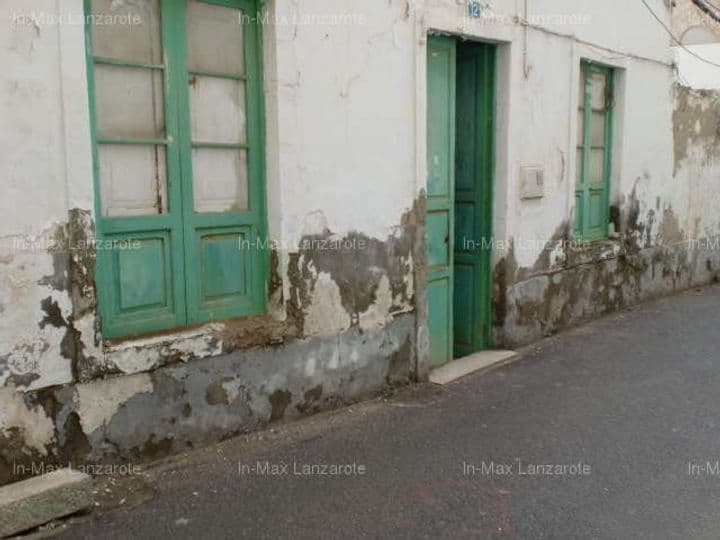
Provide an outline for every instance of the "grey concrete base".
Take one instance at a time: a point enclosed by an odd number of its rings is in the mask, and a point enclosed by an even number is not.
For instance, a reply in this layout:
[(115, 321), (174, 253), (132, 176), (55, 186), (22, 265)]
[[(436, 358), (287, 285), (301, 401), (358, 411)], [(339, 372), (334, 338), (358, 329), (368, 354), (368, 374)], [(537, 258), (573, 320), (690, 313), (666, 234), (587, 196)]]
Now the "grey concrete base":
[[(695, 287), (720, 282), (720, 236), (695, 241), (692, 249), (685, 242), (647, 247), (629, 247), (621, 241), (600, 242), (584, 249), (568, 250), (568, 260), (560, 266), (539, 265), (544, 269), (528, 268), (517, 270), (515, 261), (501, 263), (495, 271), (501, 273), (504, 263), (514, 274), (506, 276), (507, 286), (503, 286), (504, 296), (498, 291), (494, 301), (500, 308), (496, 313), (493, 342), (505, 348), (518, 348), (572, 327), (625, 308)], [(552, 251), (546, 247), (544, 255)]]
[[(48, 391), (28, 392), (19, 400), (16, 393), (0, 394), (0, 411), (7, 405), (22, 422), (17, 430), (8, 430), (11, 436), (4, 439), (0, 428), (0, 484), (21, 480), (41, 468), (71, 462), (83, 470), (108, 465), (135, 466), (145, 461), (222, 440), (232, 436), (263, 428), (270, 423), (291, 419), (364, 398), (389, 386), (406, 384), (412, 380), (414, 360), (412, 340), (416, 322), (413, 314), (402, 314), (380, 329), (370, 331), (350, 330), (341, 334), (295, 340), (281, 346), (252, 349), (163, 367), (153, 371), (58, 387)], [(44, 452), (24, 445), (52, 430), (55, 438), (42, 443)]]
[(91, 482), (91, 477), (85, 473), (69, 469), (61, 469), (0, 488), (0, 537), (5, 537), (25, 531), (87, 508), (92, 504), (87, 488)]
[(476, 353), (466, 357), (452, 361), (444, 365), (433, 370), (430, 374), (429, 378), (430, 382), (440, 385), (445, 385), (462, 378), (470, 374), (500, 366), (513, 360), (519, 356), (515, 351), (495, 350), (489, 350)]

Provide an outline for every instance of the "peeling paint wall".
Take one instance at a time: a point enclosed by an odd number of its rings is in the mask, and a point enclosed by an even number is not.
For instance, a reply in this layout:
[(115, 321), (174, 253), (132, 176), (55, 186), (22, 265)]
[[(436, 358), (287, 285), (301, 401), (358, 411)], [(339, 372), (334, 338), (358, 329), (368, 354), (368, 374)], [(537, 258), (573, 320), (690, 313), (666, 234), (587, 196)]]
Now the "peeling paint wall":
[[(80, 250), (72, 251), (71, 244), (85, 237), (92, 238), (92, 187), (87, 98), (84, 62), (84, 33), (81, 25), (58, 24), (40, 15), (58, 14), (58, 2), (49, 0), (28, 2), (9, 0), (0, 5), (0, 56), (2, 63), (0, 110), (0, 142), (3, 171), (3, 196), (0, 203), (0, 386), (36, 388), (72, 382), (76, 352), (95, 339), (91, 331), (81, 336), (75, 325), (88, 326), (82, 317), (93, 319), (93, 292), (79, 289), (92, 282), (92, 276), (81, 276), (85, 270), (92, 272), (92, 261), (84, 261)], [(81, 7), (81, 0), (71, 0), (62, 4), (71, 10)], [(31, 10), (39, 16), (30, 17)]]
[(634, 179), (630, 192), (617, 195), (614, 210), (618, 233), (615, 239), (591, 245), (574, 245), (571, 241), (568, 224), (562, 224), (544, 247), (543, 253), (531, 267), (518, 264), (513, 247), (497, 264), (495, 274), (495, 324), (497, 341), (511, 346), (526, 343), (578, 323), (650, 298), (717, 281), (720, 277), (720, 107), (715, 93), (674, 86), (672, 90), (674, 102), (671, 127), (673, 164), (667, 169), (658, 172), (668, 179), (658, 184), (650, 169)]
[[(103, 337), (95, 282), (94, 201), (81, 0), (8, 0), (0, 5), (0, 58), (2, 62), (2, 159), (6, 180), (0, 218), (0, 412), (0, 483), (17, 478), (13, 465), (36, 460), (139, 458), (172, 451), (357, 398), (392, 384), (405, 383), (416, 377), (416, 277), (425, 254), (416, 247), (422, 231), (421, 194), (416, 190), (414, 163), (414, 104), (406, 99), (414, 84), (414, 26), (404, 3), (373, 2), (356, 12), (355, 25), (319, 22), (318, 16), (352, 11), (334, 2), (299, 3), (281, 0), (266, 3), (269, 24), (263, 25), (267, 120), (267, 190), (270, 238), (269, 309), (267, 315), (223, 321), (151, 335), (111, 341)], [(393, 73), (396, 91), (385, 113), (367, 114), (383, 93), (376, 80)]]
[[(385, 386), (424, 378), (429, 370), (425, 277), (426, 98), (425, 94), (426, 34), (434, 31), (498, 44), (494, 197), (493, 308), (496, 345), (515, 346), (645, 298), (712, 280), (720, 269), (717, 250), (704, 250), (699, 242), (719, 235), (717, 108), (713, 95), (674, 87), (669, 39), (640, 3), (557, 0), (531, 0), (525, 15), (522, 2), (488, 1), (483, 19), (469, 19), (466, 2), (457, 0), (267, 1), (263, 38), (266, 120), (266, 181), (269, 239), (268, 314), (122, 340), (104, 340), (97, 315), (92, 168), (82, 25), (34, 18), (43, 14), (76, 21), (82, 12), (82, 0), (6, 0), (0, 3), (1, 157), (6, 179), (0, 214), (0, 481), (11, 479), (13, 462), (41, 459), (134, 459), (167, 453), (356, 398)], [(569, 246), (574, 198), (577, 99), (581, 58), (613, 66), (617, 74), (611, 203), (615, 237), (593, 246)], [(520, 200), (519, 173), (523, 165), (542, 166), (546, 181), (543, 198)], [(667, 3), (656, 0), (652, 7), (669, 23)]]
[(119, 376), (21, 394), (10, 389), (0, 390), (4, 410), (0, 416), (0, 484), (17, 480), (44, 466), (71, 461), (76, 465), (134, 462), (178, 452), (262, 427), (271, 422), (289, 419), (354, 400), (396, 384), (407, 384), (412, 378), (411, 352), (415, 322), (413, 316), (405, 314), (379, 330), (364, 332), (356, 328), (339, 335), (296, 340), (285, 347), (255, 349), (163, 367), (150, 372)]
[[(357, 13), (359, 25), (312, 23), (329, 10), (340, 15), (336, 5), (319, 2), (302, 6), (282, 1), (268, 3), (264, 28), (268, 117), (268, 210), (273, 251), (269, 315), (242, 320), (228, 321), (151, 337), (114, 342), (104, 341), (96, 309), (93, 192), (81, 0), (10, 2), (1, 5), (4, 100), (3, 161), (9, 174), (4, 202), (0, 284), (0, 384), (26, 390), (113, 375), (139, 373), (170, 364), (204, 358), (256, 346), (276, 345), (303, 336), (328, 335), (354, 328), (378, 329), (414, 307), (413, 227), (407, 220), (416, 199), (411, 161), (412, 127), (399, 122), (402, 116), (387, 117), (384, 125), (364, 112), (376, 96), (374, 75), (403, 65), (397, 79), (407, 88), (412, 70), (405, 57), (412, 28), (402, 8), (381, 3)], [(331, 86), (319, 75), (329, 72), (316, 61), (321, 54), (348, 71)], [(378, 130), (398, 130), (395, 149), (372, 136)], [(355, 74), (338, 54), (338, 46), (349, 53), (362, 55)], [(345, 39), (349, 30), (359, 43), (378, 42), (368, 53)], [(296, 85), (284, 80), (288, 72), (308, 80)], [(384, 168), (388, 178), (366, 179)], [(370, 145), (361, 156), (352, 149), (360, 144)], [(333, 105), (325, 99), (325, 92), (334, 92)], [(357, 186), (371, 191), (358, 198)], [(364, 214), (372, 200), (372, 220)], [(322, 119), (318, 114), (322, 110), (333, 111)], [(414, 112), (405, 104), (406, 116)], [(301, 136), (312, 133), (315, 141)], [(318, 26), (326, 32), (317, 37)], [(396, 52), (386, 55), (387, 46)]]

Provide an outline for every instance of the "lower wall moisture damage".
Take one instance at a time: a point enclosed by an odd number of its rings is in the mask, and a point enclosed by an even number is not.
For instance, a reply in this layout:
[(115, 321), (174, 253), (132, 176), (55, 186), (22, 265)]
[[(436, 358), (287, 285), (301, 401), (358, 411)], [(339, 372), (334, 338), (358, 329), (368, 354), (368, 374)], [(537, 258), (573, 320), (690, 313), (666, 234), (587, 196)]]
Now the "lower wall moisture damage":
[(240, 352), (163, 367), (154, 371), (21, 393), (12, 388), (0, 389), (0, 399), (4, 411), (0, 418), (0, 484), (19, 480), (42, 467), (48, 467), (55, 463), (94, 464), (147, 460), (257, 429), (271, 422), (311, 413), (367, 396), (390, 385), (407, 383), (412, 379), (415, 315), (404, 313), (381, 329), (365, 332), (355, 328), (337, 335), (296, 340), (286, 345)]
[[(425, 273), (425, 201), (422, 193), (383, 241), (360, 233), (334, 234), (325, 225), (305, 231), (295, 252), (271, 252), (268, 315), (214, 323), (169, 334), (111, 343), (104, 342), (96, 310), (92, 212), (72, 209), (67, 222), (46, 229), (59, 249), (0, 256), (0, 315), (5, 323), (4, 340), (10, 347), (0, 357), (0, 485), (36, 472), (38, 464), (135, 462), (183, 450), (256, 429), (273, 422), (360, 399), (391, 385), (425, 379), (429, 368)], [(561, 217), (552, 237), (530, 265), (517, 263), (520, 243), (506, 242), (509, 249), (495, 254), (492, 297), (495, 347), (521, 346), (576, 324), (660, 295), (717, 281), (720, 276), (719, 209), (710, 190), (718, 182), (719, 132), (697, 119), (713, 108), (713, 96), (679, 89), (674, 117), (675, 171), (666, 194), (659, 190), (671, 180), (643, 175), (614, 195), (610, 214), (617, 237), (589, 245), (573, 246), (569, 221)], [(322, 215), (314, 221), (327, 224)]]
[(518, 270), (511, 254), (496, 266), (494, 313), (495, 341), (509, 348), (527, 344), (572, 326), (649, 299), (718, 281), (720, 274), (720, 251), (716, 249), (688, 249), (686, 244), (650, 247), (631, 252), (619, 245), (605, 244), (575, 256), (579, 259), (560, 268), (533, 273), (526, 269)]
[[(0, 357), (0, 372), (6, 386), (0, 390), (0, 484), (17, 480), (37, 469), (37, 464), (138, 461), (208, 443), (262, 427), (268, 423), (350, 402), (397, 384), (405, 384), (418, 377), (415, 296), (423, 255), (416, 252), (419, 205), (414, 205), (384, 241), (353, 233), (341, 236), (324, 229), (302, 237), (297, 251), (288, 254), (284, 270), (277, 251), (271, 251), (270, 307), (267, 315), (222, 321), (169, 333), (112, 342), (102, 340), (101, 324), (96, 314), (93, 243), (84, 240), (94, 236), (89, 212), (71, 211), (69, 222), (50, 229), (54, 250), (36, 256), (49, 258), (52, 273), (44, 275), (35, 285), (43, 288), (34, 337), (40, 344), (41, 361), (24, 358), (37, 350), (20, 346), (12, 356)], [(68, 366), (59, 381), (48, 385), (38, 370), (52, 362)], [(15, 281), (5, 287), (12, 296)]]

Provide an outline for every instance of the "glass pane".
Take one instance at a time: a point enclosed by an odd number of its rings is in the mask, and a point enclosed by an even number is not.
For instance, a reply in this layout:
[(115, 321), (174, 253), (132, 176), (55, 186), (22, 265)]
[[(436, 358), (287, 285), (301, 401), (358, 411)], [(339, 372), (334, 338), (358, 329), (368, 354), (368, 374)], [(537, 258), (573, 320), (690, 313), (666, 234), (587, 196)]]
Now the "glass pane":
[(248, 187), (247, 154), (245, 150), (195, 148), (193, 152), (193, 171), (194, 207), (196, 212), (207, 213), (218, 213), (230, 211), (242, 211), (248, 209)]
[(245, 82), (211, 77), (191, 76), (189, 88), (190, 102), (191, 129), (193, 141), (219, 142), (226, 143), (244, 143), (246, 139), (245, 94)]
[(94, 56), (134, 62), (158, 64), (162, 62), (159, 0), (91, 0), (90, 7), (93, 17), (90, 21), (92, 28), (92, 41)]
[(592, 183), (599, 183), (604, 181), (604, 167), (605, 149), (592, 149), (590, 155), (590, 165), (588, 177), (588, 181)]
[(127, 216), (150, 215), (167, 212), (167, 181), (165, 148), (161, 146), (123, 145), (98, 145), (102, 206), (103, 216)]
[(244, 50), (243, 11), (223, 6), (202, 3), (192, 0), (188, 3), (187, 16), (188, 48), (188, 65), (190, 70), (214, 72), (228, 74), (243, 74), (245, 69), (244, 62)]
[(164, 137), (164, 108), (162, 72), (158, 70), (101, 65), (96, 65), (94, 69), (98, 136), (103, 137), (142, 139), (147, 138), (155, 139)]
[(579, 109), (577, 117), (577, 139), (576, 143), (579, 147), (584, 144), (584, 111)]
[(605, 109), (605, 101), (606, 77), (604, 73), (595, 71), (590, 71), (590, 83), (591, 105), (593, 109)]
[(605, 129), (606, 113), (592, 112), (591, 129), (591, 146), (605, 146)]
[(576, 182), (578, 185), (582, 183), (583, 152), (583, 148), (578, 148), (576, 156)]

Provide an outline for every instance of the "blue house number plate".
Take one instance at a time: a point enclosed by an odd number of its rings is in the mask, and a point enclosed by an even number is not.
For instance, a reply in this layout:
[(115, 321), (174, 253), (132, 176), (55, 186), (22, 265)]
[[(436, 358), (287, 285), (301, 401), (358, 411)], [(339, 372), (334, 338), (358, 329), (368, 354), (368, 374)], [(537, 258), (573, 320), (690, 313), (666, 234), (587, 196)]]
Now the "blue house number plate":
[(482, 6), (480, 2), (475, 0), (469, 0), (468, 5), (468, 13), (469, 17), (474, 18), (478, 18), (482, 16)]

